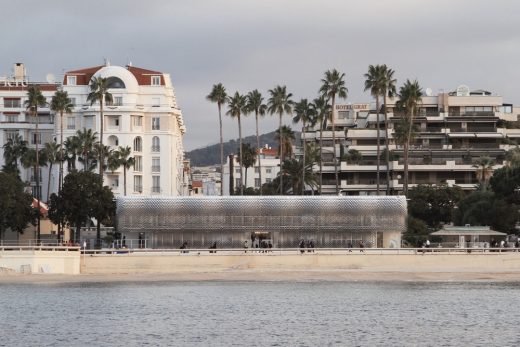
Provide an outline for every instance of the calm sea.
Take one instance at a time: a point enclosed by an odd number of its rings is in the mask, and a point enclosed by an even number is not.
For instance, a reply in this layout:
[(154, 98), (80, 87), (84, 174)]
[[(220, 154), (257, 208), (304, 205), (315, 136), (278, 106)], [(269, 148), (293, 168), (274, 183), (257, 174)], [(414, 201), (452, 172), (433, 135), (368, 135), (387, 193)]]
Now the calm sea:
[(5, 346), (520, 346), (520, 284), (458, 283), (341, 283), (332, 282), (310, 283), (193, 282), (187, 283), (161, 282), (157, 283), (83, 283), (56, 285), (34, 284), (0, 285), (0, 345)]

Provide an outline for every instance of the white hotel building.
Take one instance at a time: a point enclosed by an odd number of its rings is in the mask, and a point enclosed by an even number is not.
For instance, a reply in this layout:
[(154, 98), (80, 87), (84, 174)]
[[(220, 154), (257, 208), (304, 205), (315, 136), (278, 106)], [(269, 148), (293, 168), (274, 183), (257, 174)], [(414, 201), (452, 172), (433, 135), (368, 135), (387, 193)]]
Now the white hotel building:
[[(174, 90), (169, 74), (130, 66), (112, 66), (108, 65), (70, 71), (66, 72), (63, 79), (63, 88), (68, 94), (75, 106), (72, 114), (64, 115), (64, 138), (75, 135), (77, 131), (84, 128), (94, 130), (99, 137), (100, 128), (99, 103), (91, 104), (86, 100), (90, 90), (89, 84), (92, 78), (100, 76), (108, 79), (113, 100), (109, 105), (104, 105), (104, 131), (103, 140), (104, 144), (115, 150), (120, 146), (133, 148), (131, 156), (135, 158), (135, 165), (127, 171), (127, 195), (160, 195), (175, 196), (187, 194), (183, 180), (183, 137), (186, 130), (180, 109), (177, 104)], [(123, 167), (113, 172), (106, 170), (104, 181), (106, 185), (110, 186), (116, 195), (123, 195)], [(55, 135), (58, 140), (60, 135), (59, 117), (56, 117), (55, 128)], [(58, 170), (54, 174), (58, 177)]]

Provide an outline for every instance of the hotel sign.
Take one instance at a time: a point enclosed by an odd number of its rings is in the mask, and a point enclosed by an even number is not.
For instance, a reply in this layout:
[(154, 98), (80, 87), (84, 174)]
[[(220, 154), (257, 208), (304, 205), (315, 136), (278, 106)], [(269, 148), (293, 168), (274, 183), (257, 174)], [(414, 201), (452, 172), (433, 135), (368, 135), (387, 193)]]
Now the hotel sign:
[(336, 111), (359, 110), (369, 110), (370, 108), (370, 104), (368, 103), (360, 103), (358, 104), (341, 104), (335, 105)]
[(20, 86), (25, 87), (29, 85), (25, 79), (10, 79), (3, 77), (5, 78), (0, 78), (0, 86), (7, 87), (15, 87)]

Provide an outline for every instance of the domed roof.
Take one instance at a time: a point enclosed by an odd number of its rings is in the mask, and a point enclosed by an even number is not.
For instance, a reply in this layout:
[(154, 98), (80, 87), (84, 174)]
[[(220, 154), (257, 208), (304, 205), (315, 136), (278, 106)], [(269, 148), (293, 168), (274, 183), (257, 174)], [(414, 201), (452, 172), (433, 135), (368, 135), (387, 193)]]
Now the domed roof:
[(112, 88), (125, 88), (127, 92), (132, 93), (138, 93), (138, 84), (137, 80), (133, 74), (125, 68), (120, 66), (105, 66), (96, 72), (93, 77), (99, 77), (108, 78), (109, 82), (113, 80)]

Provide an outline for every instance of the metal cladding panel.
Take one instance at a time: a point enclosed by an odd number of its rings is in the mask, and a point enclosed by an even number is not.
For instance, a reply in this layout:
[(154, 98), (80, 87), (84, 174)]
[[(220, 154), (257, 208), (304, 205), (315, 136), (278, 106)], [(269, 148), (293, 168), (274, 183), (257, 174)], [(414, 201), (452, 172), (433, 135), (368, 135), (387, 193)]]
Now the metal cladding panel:
[(407, 212), (407, 203), (405, 197), (399, 196), (236, 196), (180, 197), (130, 196), (117, 198), (117, 211), (118, 229), (122, 232), (144, 231), (149, 232), (184, 231), (195, 230), (199, 231), (250, 230), (331, 230), (342, 232), (404, 231)]

